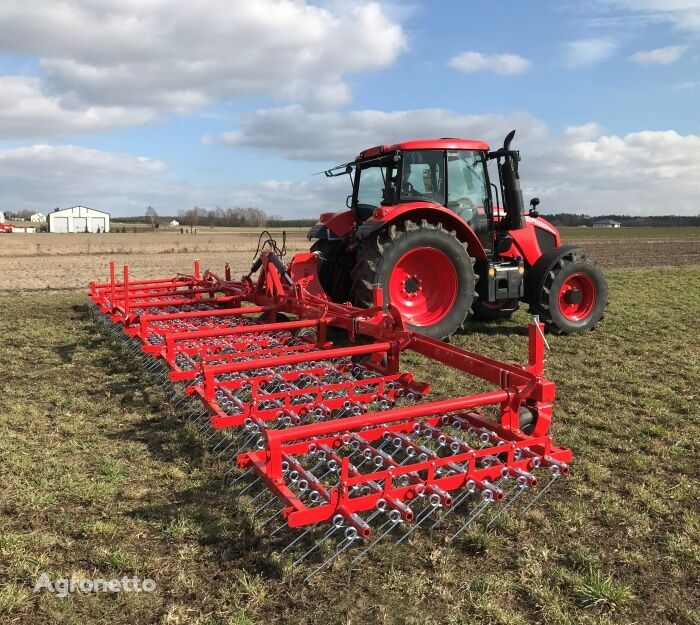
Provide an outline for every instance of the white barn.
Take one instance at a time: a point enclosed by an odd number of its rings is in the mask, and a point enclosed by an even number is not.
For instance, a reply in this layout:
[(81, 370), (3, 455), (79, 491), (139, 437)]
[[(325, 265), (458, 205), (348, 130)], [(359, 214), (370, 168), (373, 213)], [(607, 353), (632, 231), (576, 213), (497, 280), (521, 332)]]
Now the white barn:
[(31, 215), (30, 220), (31, 222), (36, 223), (44, 223), (46, 222), (46, 218), (44, 214), (40, 213), (36, 213)]
[(49, 231), (54, 233), (99, 232), (109, 232), (110, 228), (110, 215), (105, 212), (82, 206), (75, 206), (65, 209), (58, 209), (50, 213), (48, 217)]

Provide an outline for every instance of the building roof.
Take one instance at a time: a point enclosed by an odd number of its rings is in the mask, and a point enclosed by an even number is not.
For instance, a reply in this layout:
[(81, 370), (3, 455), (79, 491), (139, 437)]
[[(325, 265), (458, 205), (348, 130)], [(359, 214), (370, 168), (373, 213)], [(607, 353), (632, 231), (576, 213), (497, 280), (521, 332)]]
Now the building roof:
[(600, 220), (593, 223), (598, 224), (605, 224), (616, 225), (614, 224), (620, 225), (620, 222), (615, 221), (610, 219), (606, 219), (604, 220)]
[(81, 205), (76, 205), (74, 206), (55, 210), (48, 214), (52, 215), (66, 211), (69, 211), (76, 208), (85, 208), (92, 211), (101, 213), (106, 215), (110, 215), (107, 212)]

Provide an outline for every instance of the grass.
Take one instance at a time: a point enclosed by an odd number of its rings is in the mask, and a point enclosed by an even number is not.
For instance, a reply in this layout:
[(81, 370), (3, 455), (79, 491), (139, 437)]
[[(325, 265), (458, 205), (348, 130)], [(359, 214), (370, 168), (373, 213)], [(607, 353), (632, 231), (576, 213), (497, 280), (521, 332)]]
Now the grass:
[[(489, 530), (471, 528), (449, 547), (440, 532), (419, 532), (399, 547), (383, 543), (351, 573), (344, 558), (305, 588), (300, 581), (313, 564), (294, 571), (250, 516), (251, 506), (221, 487), (220, 466), (192, 426), (177, 419), (157, 384), (120, 353), (87, 315), (81, 294), (0, 297), (0, 467), (0, 623), (194, 623), (207, 625), (277, 623), (409, 623), (699, 624), (697, 581), (700, 577), (700, 518), (698, 473), (700, 338), (696, 322), (700, 297), (700, 267), (609, 272), (611, 302), (600, 329), (584, 336), (552, 337), (546, 372), (558, 385), (553, 434), (558, 444), (574, 449), (573, 473), (524, 519), (505, 517)], [(147, 576), (159, 583), (154, 593), (55, 597), (31, 592), (42, 571), (53, 578)], [(489, 355), (520, 361), (526, 359), (525, 312), (520, 310), (510, 321), (473, 327), (455, 343)], [(433, 386), (436, 397), (469, 391), (465, 378), (409, 354), (405, 365)]]

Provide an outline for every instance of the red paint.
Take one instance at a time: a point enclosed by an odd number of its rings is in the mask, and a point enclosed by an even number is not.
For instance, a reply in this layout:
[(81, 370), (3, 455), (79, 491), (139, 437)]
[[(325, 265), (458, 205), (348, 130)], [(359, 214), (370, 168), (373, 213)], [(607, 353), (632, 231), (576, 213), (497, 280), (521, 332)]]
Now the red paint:
[(595, 285), (591, 278), (585, 274), (577, 273), (568, 277), (561, 286), (558, 296), (558, 303), (561, 313), (568, 319), (572, 321), (582, 321), (591, 313), (595, 305), (596, 299), (596, 292)]
[[(286, 506), (283, 516), (291, 527), (326, 521), (339, 514), (366, 539), (372, 530), (359, 514), (373, 510), (381, 498), (408, 523), (414, 517), (409, 505), (420, 495), (437, 496), (444, 507), (469, 483), (498, 501), (504, 492), (493, 484), (505, 474), (523, 477), (533, 486), (537, 480), (529, 473), (537, 464), (567, 473), (572, 451), (555, 447), (548, 433), (555, 385), (543, 376), (544, 351), (542, 334), (533, 323), (529, 330), (529, 363), (524, 367), (476, 354), (406, 330), (394, 304), (384, 310), (380, 293), (375, 293), (375, 308), (368, 310), (333, 303), (309, 290), (314, 275), (304, 273), (308, 257), (292, 264), (293, 284), (289, 284), (265, 253), (257, 283), (245, 278), (237, 282), (219, 280), (209, 271), (200, 279), (188, 276), (150, 281), (131, 281), (126, 270), (124, 282), (91, 283), (90, 298), (117, 322), (128, 336), (142, 343), (144, 352), (167, 366), (175, 380), (190, 381), (185, 393), (201, 401), (215, 427), (236, 427), (253, 422), (265, 435), (265, 448), (237, 456), (238, 465), (251, 467), (275, 496)], [(423, 426), (442, 435), (440, 428), (449, 427), (453, 433), (473, 428), (478, 432), (488, 432), (488, 442), (472, 447), (464, 443), (405, 464), (392, 460), (357, 471), (339, 450), (353, 441), (362, 449), (385, 436), (394, 436), (412, 449), (420, 449), (410, 436)], [(409, 350), (493, 385), (493, 391), (377, 410), (374, 403), (379, 395), (393, 401), (409, 391), (422, 396), (430, 390), (409, 373), (400, 373), (400, 355)], [(313, 449), (324, 449), (341, 464), (338, 482), (332, 486), (316, 486), (322, 500), (310, 506), (295, 494), (289, 477), (282, 469), (283, 462), (303, 474), (306, 454)], [(389, 285), (389, 297), (394, 301), (393, 289), (405, 289), (407, 279), (417, 276), (439, 281), (440, 290), (457, 291), (448, 257), (433, 248), (418, 248), (399, 259), (401, 281)], [(366, 357), (371, 377), (322, 380), (328, 362), (350, 367), (352, 358)], [(321, 404), (334, 411), (342, 407), (346, 398), (365, 409), (352, 416), (314, 419), (306, 425), (297, 425), (301, 417)], [(368, 344), (335, 346), (325, 340), (327, 325), (372, 339)], [(278, 419), (280, 408), (260, 404), (260, 399), (280, 401), (285, 411), (298, 412), (298, 421), (290, 427), (266, 426), (266, 421)], [(518, 429), (518, 408), (525, 403), (539, 415), (534, 433), (528, 436)], [(240, 402), (240, 412), (223, 409), (221, 402), (246, 383), (251, 398)], [(587, 288), (580, 273), (566, 282), (568, 292)], [(312, 386), (293, 387), (302, 371), (318, 379)], [(431, 305), (427, 295), (424, 311), (439, 311), (448, 304), (448, 296)], [(481, 406), (500, 412), (500, 419), (488, 420), (475, 411)], [(287, 386), (277, 391), (264, 390), (276, 375)], [(275, 315), (283, 313), (298, 317), (295, 321), (275, 322)], [(207, 293), (209, 297), (193, 298), (195, 293)], [(255, 320), (262, 311), (270, 316)], [(284, 365), (280, 373), (270, 369)]]
[(388, 287), (390, 302), (396, 307), (407, 322), (415, 326), (427, 326), (438, 322), (448, 314), (454, 304), (458, 288), (457, 274), (453, 264), (449, 257), (441, 251), (431, 247), (420, 247), (409, 251), (399, 258), (391, 274)]

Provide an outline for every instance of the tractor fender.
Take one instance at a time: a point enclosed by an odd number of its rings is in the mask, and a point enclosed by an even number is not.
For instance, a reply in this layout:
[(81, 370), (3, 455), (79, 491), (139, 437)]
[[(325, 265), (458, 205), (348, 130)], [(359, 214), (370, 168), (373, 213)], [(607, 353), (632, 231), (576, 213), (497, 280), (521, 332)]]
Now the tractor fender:
[(393, 207), (382, 207), (370, 218), (361, 224), (356, 231), (358, 239), (363, 240), (385, 228), (400, 221), (425, 219), (431, 223), (439, 222), (448, 230), (454, 230), (459, 240), (467, 245), (469, 255), (477, 259), (486, 258), (486, 254), (483, 245), (474, 231), (466, 222), (453, 212), (436, 203), (412, 202)]
[(334, 213), (322, 213), (317, 223), (311, 228), (307, 234), (307, 239), (338, 239), (343, 238), (349, 235), (354, 225), (354, 216), (351, 210)]
[(544, 252), (526, 273), (524, 280), (525, 284), (523, 300), (529, 303), (536, 302), (539, 294), (544, 286), (545, 278), (556, 262), (563, 257), (575, 251), (582, 251), (581, 245), (566, 245)]

